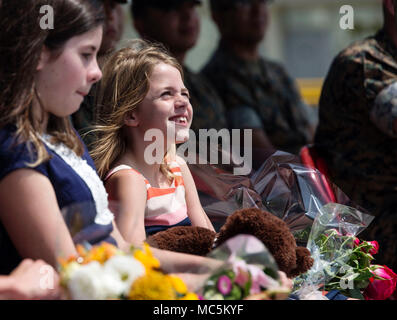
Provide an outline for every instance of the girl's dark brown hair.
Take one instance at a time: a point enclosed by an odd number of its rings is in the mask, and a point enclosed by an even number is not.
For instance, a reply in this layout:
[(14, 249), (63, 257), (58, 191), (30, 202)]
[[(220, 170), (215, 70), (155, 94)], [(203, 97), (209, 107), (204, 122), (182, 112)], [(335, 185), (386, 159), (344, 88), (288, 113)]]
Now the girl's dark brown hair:
[[(103, 24), (104, 18), (102, 1), (96, 0), (2, 0), (0, 12), (0, 127), (10, 124), (16, 125), (18, 141), (22, 142), (32, 142), (37, 154), (36, 161), (30, 165), (35, 166), (48, 159), (48, 155), (40, 137), (42, 129), (33, 116), (32, 102), (35, 96), (35, 75), (41, 53), (44, 47), (50, 50), (55, 58), (61, 53), (66, 42), (73, 37), (83, 34)], [(84, 149), (68, 118), (62, 118), (50, 115), (47, 131), (54, 137), (55, 142), (63, 142), (79, 155), (83, 154)], [(41, 29), (40, 21), (45, 18), (39, 9), (46, 5), (52, 7), (54, 25), (54, 29)]]

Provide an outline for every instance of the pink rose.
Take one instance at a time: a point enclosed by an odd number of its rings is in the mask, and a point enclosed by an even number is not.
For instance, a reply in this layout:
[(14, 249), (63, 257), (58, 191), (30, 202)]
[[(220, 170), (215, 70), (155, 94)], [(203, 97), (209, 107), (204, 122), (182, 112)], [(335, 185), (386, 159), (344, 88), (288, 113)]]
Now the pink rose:
[(376, 270), (372, 271), (373, 274), (383, 278), (384, 280), (371, 278), (370, 283), (364, 292), (364, 296), (366, 300), (384, 300), (391, 296), (395, 290), (397, 281), (397, 276), (391, 269), (386, 266), (379, 266)]
[(372, 249), (369, 250), (369, 253), (372, 255), (377, 254), (379, 249), (379, 245), (377, 241), (367, 241), (367, 244), (368, 242), (371, 246), (372, 244)]

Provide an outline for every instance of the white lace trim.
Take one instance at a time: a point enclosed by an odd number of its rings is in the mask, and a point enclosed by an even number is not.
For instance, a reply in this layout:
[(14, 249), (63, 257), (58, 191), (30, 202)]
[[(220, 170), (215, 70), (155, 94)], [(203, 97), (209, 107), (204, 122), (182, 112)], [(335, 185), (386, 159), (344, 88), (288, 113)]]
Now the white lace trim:
[(50, 141), (51, 136), (45, 133), (42, 137), (43, 142), (52, 150), (60, 156), (80, 177), (86, 184), (90, 190), (96, 206), (96, 212), (95, 223), (102, 225), (107, 225), (113, 221), (114, 217), (113, 213), (108, 209), (108, 195), (101, 180), (96, 172), (87, 162), (87, 161), (78, 156), (70, 149), (62, 143), (54, 145)]

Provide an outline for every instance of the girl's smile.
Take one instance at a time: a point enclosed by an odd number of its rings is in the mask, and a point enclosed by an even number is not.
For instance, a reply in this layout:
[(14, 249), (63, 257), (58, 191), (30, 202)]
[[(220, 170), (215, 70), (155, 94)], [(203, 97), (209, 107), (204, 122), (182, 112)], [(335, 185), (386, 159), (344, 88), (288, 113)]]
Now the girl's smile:
[(170, 118), (169, 117), (169, 121), (175, 122), (175, 124), (180, 126), (187, 127), (189, 124), (188, 120), (188, 116), (187, 114), (185, 115), (177, 115)]

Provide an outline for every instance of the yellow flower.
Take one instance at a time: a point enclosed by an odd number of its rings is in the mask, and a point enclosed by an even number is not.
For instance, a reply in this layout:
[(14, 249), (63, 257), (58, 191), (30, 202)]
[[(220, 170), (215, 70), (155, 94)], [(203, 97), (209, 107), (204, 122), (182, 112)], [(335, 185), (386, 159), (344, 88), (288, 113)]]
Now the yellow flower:
[(105, 242), (98, 246), (94, 246), (90, 251), (86, 252), (84, 252), (81, 248), (77, 250), (79, 250), (80, 256), (84, 258), (83, 264), (85, 264), (89, 263), (93, 261), (97, 261), (101, 263), (102, 264), (115, 255), (118, 251), (117, 247), (111, 244)]
[(69, 264), (76, 261), (77, 259), (77, 257), (75, 256), (70, 256), (70, 257), (66, 259), (66, 258), (59, 257), (58, 259), (58, 263), (61, 269), (62, 269), (66, 268)]
[(167, 276), (158, 271), (150, 271), (145, 275), (137, 279), (133, 284), (129, 293), (129, 299), (134, 300), (175, 300), (176, 298), (175, 292), (171, 282)]
[(118, 253), (121, 253), (121, 251), (115, 246), (109, 243), (105, 242), (102, 243), (104, 244), (100, 245), (104, 248), (107, 259), (111, 259), (110, 258)]
[(183, 280), (178, 277), (173, 275), (169, 275), (168, 277), (170, 280), (172, 284), (174, 289), (177, 293), (181, 295), (184, 295), (188, 292), (187, 287)]
[(96, 247), (93, 247), (87, 255), (85, 259), (85, 263), (87, 263), (93, 261), (97, 261), (101, 263), (102, 265), (106, 260), (106, 254), (104, 248), (100, 246)]
[(186, 294), (186, 295), (179, 299), (180, 300), (199, 300), (198, 295), (194, 293), (189, 292), (189, 293)]
[(84, 257), (87, 255), (87, 251), (81, 244), (77, 244), (76, 247), (77, 253), (78, 251), (79, 256)]
[(147, 243), (144, 243), (144, 247), (142, 252), (142, 250), (136, 250), (134, 253), (134, 258), (135, 258), (141, 262), (145, 267), (148, 270), (154, 269), (158, 269), (160, 267), (160, 263), (159, 260), (154, 257), (151, 252), (150, 247)]

